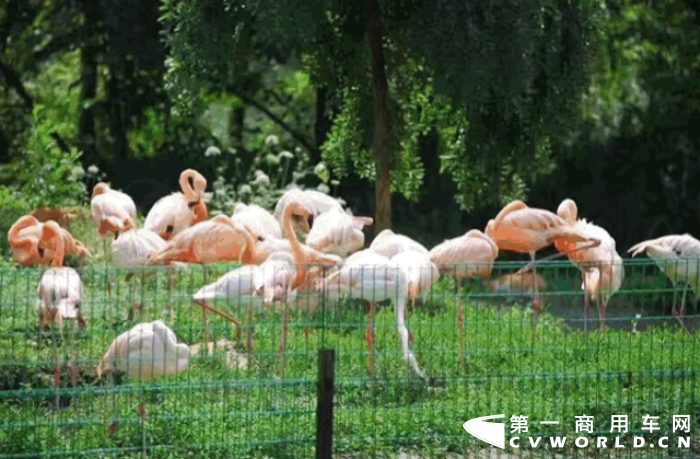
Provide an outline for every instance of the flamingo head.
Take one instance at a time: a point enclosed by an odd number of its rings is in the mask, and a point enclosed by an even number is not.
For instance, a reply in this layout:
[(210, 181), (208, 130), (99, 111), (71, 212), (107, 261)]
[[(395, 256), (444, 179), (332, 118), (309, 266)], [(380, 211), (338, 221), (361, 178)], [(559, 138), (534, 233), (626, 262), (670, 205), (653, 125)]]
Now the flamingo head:
[(93, 198), (99, 195), (106, 193), (110, 190), (110, 188), (108, 184), (103, 182), (99, 182), (101, 183), (96, 184), (92, 192), (92, 198)]
[(570, 199), (565, 199), (559, 206), (557, 211), (557, 215), (565, 221), (570, 224), (575, 224), (577, 217), (577, 207), (574, 201)]
[(207, 207), (205, 203), (201, 201), (192, 202), (188, 204), (188, 205), (192, 211), (193, 215), (191, 219), (191, 225), (194, 225), (200, 222), (206, 221), (209, 215)]

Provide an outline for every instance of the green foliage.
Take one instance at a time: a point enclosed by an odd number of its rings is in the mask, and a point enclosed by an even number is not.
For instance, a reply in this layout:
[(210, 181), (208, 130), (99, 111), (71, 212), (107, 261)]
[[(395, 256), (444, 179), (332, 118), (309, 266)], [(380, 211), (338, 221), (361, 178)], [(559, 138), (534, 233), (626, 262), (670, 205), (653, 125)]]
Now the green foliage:
[(593, 140), (603, 142), (617, 136), (632, 136), (648, 130), (653, 126), (678, 124), (689, 112), (700, 110), (700, 88), (696, 76), (700, 66), (700, 31), (698, 27), (698, 12), (681, 0), (657, 3), (642, 3), (625, 0), (611, 3), (605, 11), (604, 33), (606, 40), (599, 40), (594, 69), (582, 108), (582, 120), (591, 127), (584, 132)]
[[(390, 83), (389, 116), (392, 130), (391, 189), (410, 199), (418, 198), (424, 172), (418, 149), (420, 139), (435, 128), (442, 135), (442, 170), (453, 179), (459, 190), (456, 200), (467, 210), (477, 205), (501, 203), (515, 196), (523, 198), (529, 181), (553, 169), (548, 146), (551, 136), (566, 132), (575, 116), (588, 69), (589, 42), (593, 39), (595, 13), (598, 8), (593, 2), (511, 1), (502, 4), (485, 0), (467, 3), (448, 0), (432, 2), (410, 1), (389, 1), (381, 3), (386, 35), (385, 52)], [(353, 172), (370, 181), (375, 179), (374, 157), (370, 154), (373, 121), (372, 87), (366, 50), (360, 44), (364, 42), (364, 11), (361, 2), (301, 3), (293, 1), (246, 4), (234, 1), (220, 4), (212, 0), (168, 0), (164, 6), (164, 17), (173, 49), (173, 68), (184, 82), (197, 85), (195, 78), (203, 80), (205, 85), (238, 69), (237, 50), (247, 50), (245, 44), (284, 42), (301, 57), (314, 83), (334, 85), (342, 100), (329, 137), (322, 149), (324, 161), (340, 179)], [(221, 59), (224, 48), (234, 50), (228, 59)]]
[(216, 158), (217, 166), (216, 178), (213, 182), (211, 198), (208, 204), (212, 212), (220, 212), (231, 215), (237, 202), (254, 203), (269, 210), (273, 210), (277, 201), (286, 190), (294, 186), (299, 186), (299, 182), (306, 177), (314, 174), (314, 170), (310, 165), (308, 156), (303, 154), (300, 148), (296, 148), (296, 154), (280, 149), (279, 140), (275, 135), (269, 135), (265, 144), (251, 159), (242, 157), (238, 150), (232, 148), (221, 150), (216, 147), (209, 147), (205, 153), (206, 157)]
[(82, 180), (85, 172), (80, 161), (80, 153), (74, 149), (69, 152), (62, 152), (51, 135), (71, 126), (66, 123), (61, 123), (52, 118), (51, 110), (41, 105), (36, 105), (34, 109), (34, 126), (30, 134), (20, 172), (23, 184), (21, 191), (23, 198), (32, 209), (42, 206), (55, 207), (85, 205), (87, 197), (87, 191)]

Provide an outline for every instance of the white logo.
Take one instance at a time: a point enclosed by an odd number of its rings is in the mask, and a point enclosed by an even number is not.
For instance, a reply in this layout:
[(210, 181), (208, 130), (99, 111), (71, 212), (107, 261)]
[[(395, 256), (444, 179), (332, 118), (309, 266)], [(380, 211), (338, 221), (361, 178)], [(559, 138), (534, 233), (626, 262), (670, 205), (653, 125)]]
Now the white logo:
[(468, 420), (463, 425), (464, 429), (473, 436), (494, 446), (504, 449), (505, 447), (505, 423), (496, 423), (484, 422), (487, 420), (496, 419), (505, 417), (505, 414), (480, 417)]
[[(666, 437), (667, 433), (676, 433), (675, 440), (678, 448), (690, 448), (691, 437), (687, 435), (690, 431), (690, 415), (673, 415), (672, 432), (667, 428), (663, 430), (659, 421), (661, 416), (654, 416), (647, 414), (642, 417), (642, 425), (641, 430), (650, 432), (660, 431), (663, 436), (654, 441), (644, 437), (634, 436), (632, 444), (622, 442), (630, 438), (617, 436), (613, 437), (595, 435), (594, 424), (596, 420), (594, 416), (590, 415), (575, 416), (575, 430), (578, 435), (573, 439), (574, 445), (578, 448), (590, 447), (599, 449), (650, 448), (658, 447), (664, 449), (668, 448), (675, 438)], [(465, 431), (480, 440), (505, 450), (505, 423), (485, 422), (489, 420), (505, 418), (505, 414), (498, 414), (470, 419), (463, 424)], [(531, 449), (546, 445), (548, 439), (544, 440), (537, 427), (530, 431), (528, 424), (529, 416), (521, 415), (511, 415), (510, 420), (510, 434), (509, 445), (513, 448), (527, 447), (528, 442)], [(609, 427), (610, 432), (627, 433), (629, 428), (629, 420), (627, 415), (611, 415), (609, 426), (604, 419), (596, 421), (604, 426), (603, 433)], [(548, 441), (551, 448), (566, 448), (568, 436), (549, 436)], [(559, 425), (561, 421), (551, 420), (543, 420), (536, 422), (541, 425)]]

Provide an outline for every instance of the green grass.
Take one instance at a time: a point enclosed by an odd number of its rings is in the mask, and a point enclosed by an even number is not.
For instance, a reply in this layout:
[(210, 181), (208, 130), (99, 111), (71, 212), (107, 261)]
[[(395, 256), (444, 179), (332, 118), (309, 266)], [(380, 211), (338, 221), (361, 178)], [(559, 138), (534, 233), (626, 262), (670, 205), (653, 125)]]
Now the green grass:
[[(530, 432), (573, 434), (575, 415), (594, 415), (597, 431), (606, 432), (612, 414), (629, 414), (632, 430), (639, 431), (643, 414), (661, 415), (661, 426), (668, 431), (672, 414), (693, 414), (692, 426), (698, 421), (696, 373), (700, 366), (694, 338), (687, 336), (674, 321), (649, 327), (643, 334), (617, 329), (587, 334), (567, 326), (562, 318), (545, 312), (538, 324), (538, 336), (534, 346), (531, 339), (532, 316), (529, 308), (500, 306), (473, 287), (470, 298), (464, 298), (466, 347), (465, 369), (459, 369), (459, 339), (453, 281), (444, 278), (433, 290), (432, 298), (409, 314), (409, 328), (416, 339), (411, 345), (423, 370), (431, 377), (429, 383), (416, 378), (402, 360), (391, 304), (381, 306), (376, 317), (376, 379), (368, 378), (365, 341), (366, 307), (357, 301), (330, 304), (315, 311), (291, 310), (284, 378), (279, 376), (277, 351), (281, 319), (279, 307), (254, 311), (254, 353), (245, 369), (227, 367), (223, 352), (194, 357), (187, 371), (152, 383), (131, 383), (125, 376), (118, 386), (95, 380), (94, 367), (115, 337), (135, 324), (126, 318), (133, 303), (144, 304), (143, 322), (162, 318), (183, 342), (193, 344), (203, 341), (202, 313), (191, 304), (190, 293), (227, 270), (227, 266), (193, 267), (182, 274), (174, 291), (167, 291), (167, 272), (159, 271), (142, 285), (94, 266), (82, 272), (88, 330), (77, 332), (78, 388), (70, 388), (67, 369), (63, 368), (62, 411), (56, 411), (52, 386), (53, 362), (48, 331), (38, 346), (38, 319), (34, 307), (40, 271), (26, 269), (1, 272), (2, 304), (0, 316), (0, 434), (1, 456), (59, 454), (69, 457), (99, 452), (102, 457), (134, 457), (145, 444), (149, 457), (188, 457), (189, 453), (211, 457), (312, 457), (315, 431), (315, 401), (316, 353), (320, 347), (335, 347), (337, 354), (334, 448), (340, 457), (361, 453), (371, 458), (414, 448), (431, 457), (477, 450), (484, 446), (462, 430), (462, 423), (473, 417), (499, 413), (528, 415), (532, 421)], [(208, 328), (213, 339), (235, 340), (234, 328), (213, 315)], [(135, 409), (141, 400), (147, 401), (148, 419), (143, 423)], [(224, 309), (247, 323), (247, 312), (223, 304)], [(549, 430), (535, 423), (540, 420), (559, 420), (561, 425)], [(547, 300), (580, 302), (580, 298), (561, 295)], [(110, 435), (109, 426), (118, 418), (119, 429)], [(112, 283), (111, 296), (104, 289), (109, 275)], [(69, 347), (67, 339), (59, 344), (64, 356)], [(167, 317), (166, 304), (172, 305), (173, 319)], [(305, 323), (312, 329), (307, 339), (303, 332)], [(620, 301), (629, 300), (631, 294), (622, 294)]]
[[(421, 457), (472, 457), (486, 445), (465, 432), (461, 424), (473, 417), (505, 413), (507, 434), (511, 414), (530, 416), (530, 435), (575, 435), (575, 415), (595, 415), (595, 435), (610, 436), (610, 415), (629, 414), (630, 430), (624, 442), (631, 444), (633, 435), (641, 435), (642, 415), (659, 415), (662, 429), (646, 439), (670, 435), (672, 414), (691, 414), (691, 435), (700, 421), (698, 377), (700, 360), (695, 337), (688, 337), (669, 314), (672, 293), (663, 276), (647, 259), (630, 265), (622, 291), (610, 301), (609, 311), (644, 309), (644, 316), (659, 316), (633, 333), (628, 319), (622, 318), (604, 333), (584, 332), (566, 320), (582, 306), (578, 273), (568, 263), (553, 263), (539, 269), (548, 281), (545, 311), (540, 317), (536, 343), (531, 340), (532, 312), (527, 303), (510, 306), (485, 292), (481, 283), (469, 285), (461, 299), (456, 298), (453, 279), (440, 279), (427, 302), (410, 311), (408, 325), (415, 339), (410, 346), (430, 381), (419, 380), (403, 361), (391, 304), (381, 304), (376, 316), (376, 378), (368, 377), (365, 338), (367, 307), (360, 301), (346, 301), (310, 311), (302, 307), (289, 311), (290, 318), (284, 376), (280, 376), (277, 352), (281, 322), (280, 307), (254, 310), (254, 351), (245, 368), (232, 368), (226, 364), (224, 351), (194, 356), (186, 372), (143, 385), (120, 376), (114, 385), (96, 379), (94, 369), (114, 338), (138, 322), (128, 320), (128, 311), (135, 302), (144, 305), (142, 321), (161, 319), (176, 332), (178, 340), (192, 345), (203, 341), (202, 313), (191, 301), (191, 294), (232, 267), (221, 265), (191, 268), (181, 273), (175, 290), (167, 291), (168, 272), (156, 269), (151, 279), (127, 283), (114, 269), (106, 270), (97, 258), (81, 272), (85, 293), (83, 308), (89, 327), (76, 333), (78, 388), (70, 387), (67, 367), (63, 368), (61, 389), (54, 389), (50, 331), (45, 333), (39, 346), (36, 288), (42, 270), (16, 269), (0, 271), (0, 457), (137, 457), (142, 452), (153, 458), (291, 458), (314, 457), (317, 359), (318, 348), (336, 348), (336, 378), (334, 444), (335, 457), (397, 457), (400, 451), (419, 452)], [(210, 314), (208, 329), (212, 339), (236, 341), (233, 326)], [(628, 450), (623, 457), (663, 457), (668, 454), (695, 456), (698, 450)], [(465, 367), (460, 369), (459, 328), (455, 317), (459, 299), (464, 309)], [(590, 457), (622, 457), (608, 451), (568, 449), (559, 452), (567, 457), (588, 453)], [(248, 325), (248, 311), (223, 303), (218, 305)], [(145, 400), (149, 417), (143, 422), (135, 408)], [(65, 360), (69, 349), (68, 333), (58, 346)], [(93, 253), (101, 253), (101, 240), (88, 239)], [(539, 425), (540, 420), (560, 420), (560, 426)], [(552, 457), (542, 446), (531, 452)], [(61, 410), (55, 408), (55, 395), (61, 395)], [(244, 355), (243, 341), (235, 349)], [(169, 304), (174, 317), (165, 313)]]

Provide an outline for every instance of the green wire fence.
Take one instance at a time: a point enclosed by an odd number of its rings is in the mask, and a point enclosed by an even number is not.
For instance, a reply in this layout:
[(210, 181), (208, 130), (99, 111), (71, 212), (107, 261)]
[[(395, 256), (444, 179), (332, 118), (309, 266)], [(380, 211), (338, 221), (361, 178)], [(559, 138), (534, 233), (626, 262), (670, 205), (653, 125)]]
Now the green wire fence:
[[(599, 330), (596, 302), (590, 302), (589, 319), (584, 321), (580, 271), (566, 261), (536, 264), (536, 275), (515, 275), (526, 263), (497, 262), (487, 280), (464, 280), (458, 296), (454, 278), (440, 277), (421, 301), (406, 304), (409, 347), (425, 377), (420, 377), (405, 359), (392, 300), (378, 302), (374, 316), (372, 350), (368, 350), (368, 302), (356, 299), (331, 300), (327, 295), (249, 307), (235, 295), (209, 303), (240, 323), (240, 327), (210, 311), (207, 316), (191, 296), (236, 266), (192, 266), (182, 270), (159, 268), (132, 272), (95, 266), (78, 269), (83, 288), (80, 310), (87, 326), (83, 329), (65, 320), (62, 333), (55, 322), (40, 332), (36, 290), (45, 269), (0, 270), (0, 458), (76, 457), (229, 458), (316, 458), (318, 357), (320, 348), (335, 349), (332, 452), (338, 458), (589, 457), (696, 457), (700, 454), (699, 355), (694, 334), (699, 322), (693, 291), (687, 292), (685, 317), (671, 315), (675, 303), (680, 304), (683, 285), (674, 285), (651, 259), (624, 260), (625, 276), (619, 291), (610, 298), (604, 330)], [(97, 375), (97, 368), (114, 340), (137, 324), (161, 320), (189, 350), (189, 360), (172, 375), (143, 380), (116, 370)], [(472, 418), (504, 414), (505, 449), (498, 448), (467, 433), (462, 425)], [(537, 281), (542, 310), (535, 321), (533, 314), (533, 287)], [(563, 447), (552, 447), (550, 437), (567, 437)], [(287, 315), (284, 352), (279, 351)], [(644, 446), (635, 447), (635, 436), (644, 439)]]

